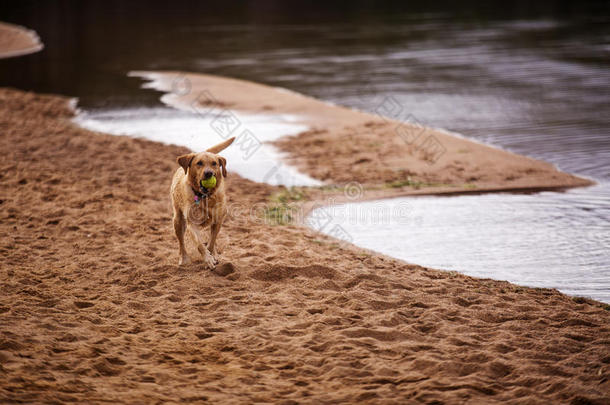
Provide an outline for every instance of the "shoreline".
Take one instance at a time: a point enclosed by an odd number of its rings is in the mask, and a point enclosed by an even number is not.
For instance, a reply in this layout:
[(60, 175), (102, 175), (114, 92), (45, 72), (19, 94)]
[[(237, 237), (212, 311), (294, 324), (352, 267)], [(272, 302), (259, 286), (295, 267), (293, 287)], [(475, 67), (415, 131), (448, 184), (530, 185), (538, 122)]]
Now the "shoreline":
[[(287, 162), (309, 176), (330, 184), (343, 184), (357, 180), (366, 190), (389, 184), (393, 188), (401, 188), (402, 195), (421, 194), (421, 187), (432, 189), (430, 193), (456, 193), (476, 191), (546, 190), (588, 186), (596, 184), (593, 180), (562, 172), (552, 164), (474, 141), (446, 130), (420, 127), (415, 123), (398, 121), (324, 102), (298, 93), (247, 81), (208, 75), (179, 72), (131, 72), (129, 75), (149, 80), (142, 86), (166, 93), (160, 99), (172, 107), (193, 112), (228, 109), (256, 113), (289, 114), (299, 116), (311, 129), (295, 136), (281, 138), (272, 144), (288, 155)], [(409, 136), (408, 131), (416, 131), (417, 137), (428, 144), (418, 148), (405, 142), (399, 131), (406, 131), (405, 136)], [(430, 154), (438, 153), (434, 161), (425, 160), (426, 145)], [(418, 190), (414, 190), (410, 183), (417, 183)], [(395, 187), (403, 181), (405, 187)], [(321, 158), (327, 165), (319, 165)], [(447, 184), (440, 188), (433, 184)], [(397, 195), (393, 190), (388, 195)], [(370, 150), (372, 144), (377, 150)]]
[[(272, 208), (279, 217), (279, 222), (284, 223), (289, 216), (290, 223), (319, 231), (331, 236), (335, 236), (340, 240), (353, 240), (354, 235), (343, 230), (343, 235), (336, 233), (344, 229), (342, 225), (329, 218), (329, 225), (324, 228), (314, 221), (314, 226), (309, 223), (318, 214), (311, 214), (314, 209), (322, 216), (333, 210), (333, 205), (352, 204), (358, 204), (368, 202), (379, 202), (389, 199), (431, 196), (436, 197), (450, 197), (468, 195), (501, 194), (529, 194), (540, 193), (544, 191), (559, 193), (567, 191), (571, 188), (552, 186), (542, 187), (535, 186), (509, 188), (505, 185), (493, 184), (479, 184), (479, 188), (473, 184), (468, 184), (463, 186), (452, 184), (442, 185), (413, 183), (405, 187), (396, 187), (392, 184), (379, 186), (369, 186), (365, 189), (362, 185), (356, 182), (350, 182), (344, 185), (329, 184), (317, 185), (298, 184), (295, 180), (298, 173), (286, 174), (286, 170), (273, 173), (272, 182), (289, 179), (288, 184), (282, 184), (288, 188), (285, 192), (279, 192), (270, 198), (274, 203)], [(251, 130), (257, 135), (264, 137), (264, 145), (271, 145), (277, 136), (269, 138), (266, 129), (254, 123), (248, 124), (248, 116), (259, 117), (258, 119), (271, 123), (279, 117), (286, 117), (286, 114), (268, 113), (244, 114), (239, 110), (221, 111), (220, 107), (227, 108), (228, 103), (215, 99), (213, 103), (206, 103), (205, 107), (214, 109), (201, 114), (202, 105), (194, 105), (186, 104), (181, 106), (181, 110), (188, 110), (189, 105), (193, 110), (188, 113), (190, 126), (194, 126), (202, 130), (207, 135), (201, 138), (218, 138), (219, 133), (213, 123), (217, 113), (229, 118), (234, 113), (237, 121), (237, 127), (231, 135), (239, 135), (244, 128)], [(486, 274), (475, 264), (459, 268), (446, 264), (436, 262), (419, 257), (415, 251), (411, 256), (399, 251), (391, 252), (384, 250), (382, 246), (373, 246), (369, 243), (365, 246), (355, 246), (378, 253), (382, 251), (389, 256), (412, 264), (419, 263), (433, 268), (447, 270), (457, 270), (478, 277), (492, 277), (498, 280), (504, 280), (508, 278), (512, 282), (523, 286), (536, 287), (557, 288), (561, 291), (573, 296), (579, 295), (590, 296), (591, 298), (609, 302), (607, 297), (601, 298), (591, 291), (592, 296), (585, 292), (566, 290), (560, 279), (555, 282), (550, 277), (547, 282), (529, 283), (525, 282), (528, 278), (526, 274), (522, 274), (523, 277), (515, 277), (494, 275), (495, 271)], [(233, 168), (240, 175), (256, 182), (267, 182), (266, 176), (252, 176), (252, 171), (261, 172), (260, 164), (261, 152), (249, 161), (251, 168), (245, 172), (242, 166), (240, 169), (238, 162), (242, 162), (239, 141), (234, 148), (223, 153)], [(176, 138), (169, 136), (161, 141), (167, 144), (176, 143), (196, 151), (205, 149), (205, 142), (197, 145), (189, 141), (185, 143), (181, 139), (192, 139), (200, 135), (195, 133), (191, 134), (190, 128), (187, 124), (183, 129), (184, 136), (173, 133)], [(307, 126), (303, 125), (304, 117), (290, 114), (291, 122), (296, 119), (302, 129), (302, 134), (312, 130), (311, 116)], [(145, 75), (149, 79), (153, 79), (153, 83), (147, 82), (142, 86), (157, 89), (164, 86), (159, 82), (159, 76), (153, 73), (152, 77)], [(288, 168), (285, 161), (281, 162), (268, 156), (270, 160), (267, 169), (262, 169), (263, 174), (270, 166)], [(174, 93), (161, 95), (163, 99), (174, 97), (178, 90), (175, 86), (176, 80), (168, 80)], [(142, 130), (127, 132), (117, 131), (109, 127), (107, 130), (116, 135), (140, 134)], [(130, 125), (128, 120), (124, 125), (125, 131), (129, 131), (128, 127), (138, 128), (138, 119)], [(85, 126), (88, 129), (106, 132), (103, 125)], [(446, 130), (434, 129), (443, 132), (448, 135), (464, 139), (460, 134), (450, 133)], [(283, 140), (289, 140), (299, 132), (291, 130), (291, 134), (284, 135)], [(162, 138), (158, 136), (145, 136), (146, 139), (158, 141)], [(165, 102), (171, 110), (176, 108), (175, 103)], [(549, 164), (553, 172), (558, 172), (557, 167)], [(505, 263), (505, 267), (519, 264), (515, 263)], [(188, 80), (188, 90), (192, 91), (192, 85)], [(209, 101), (213, 97), (209, 94), (205, 94)], [(294, 94), (301, 98), (308, 98), (302, 95)], [(489, 147), (481, 142), (473, 142)], [(193, 111), (198, 112), (202, 115), (193, 114)], [(280, 90), (285, 93), (291, 93), (290, 91)], [(331, 104), (329, 108), (337, 107)], [(534, 198), (544, 199), (544, 196)], [(248, 82), (239, 81), (247, 85)], [(233, 80), (224, 78), (215, 79)], [(272, 91), (279, 90), (273, 87)], [(479, 269), (478, 273), (472, 270)], [(196, 89), (196, 93), (202, 89)], [(351, 190), (352, 194), (347, 193)]]
[(0, 59), (21, 56), (41, 51), (44, 47), (44, 46), (36, 32), (21, 26), (0, 21)]
[[(284, 161), (306, 174), (323, 181), (304, 165), (302, 151), (308, 149), (298, 142), (298, 138), (313, 133), (326, 132), (321, 141), (329, 145), (338, 143), (334, 138), (345, 128), (352, 129), (361, 125), (368, 127), (385, 126), (388, 122), (399, 123), (373, 114), (325, 102), (290, 90), (232, 78), (183, 72), (163, 72), (133, 71), (128, 75), (146, 80), (141, 87), (162, 92), (161, 101), (168, 106), (186, 111), (209, 114), (221, 110), (232, 110), (257, 114), (290, 114), (301, 118), (310, 129), (299, 134), (283, 137), (271, 144), (289, 156)], [(466, 174), (450, 179), (457, 184), (436, 185), (427, 183), (429, 173), (424, 173), (424, 181), (414, 180), (415, 186), (408, 184), (397, 187), (392, 183), (378, 184), (357, 183), (363, 187), (358, 202), (416, 196), (452, 196), (495, 193), (536, 193), (546, 191), (562, 192), (572, 188), (593, 186), (597, 184), (593, 179), (585, 178), (563, 172), (553, 164), (518, 154), (468, 138), (445, 129), (425, 129), (435, 135), (445, 136), (459, 144), (458, 148), (479, 147), (485, 152), (491, 151), (512, 165), (512, 173), (502, 173), (510, 177), (521, 171), (542, 171), (544, 175), (532, 182), (525, 181), (516, 184), (497, 177), (484, 182), (469, 182)], [(305, 216), (314, 208), (356, 201), (343, 195), (342, 187), (355, 181), (351, 176), (336, 183), (326, 184), (337, 188), (337, 192), (322, 191), (318, 188), (297, 186), (308, 190), (311, 198), (303, 203)], [(459, 159), (454, 152), (451, 156), (441, 156), (445, 162)], [(316, 153), (315, 160), (326, 157), (330, 160), (333, 156)], [(438, 173), (446, 168), (434, 162), (433, 166)], [(369, 172), (375, 170), (368, 166), (363, 170)], [(482, 162), (476, 161), (473, 166), (479, 167)], [(402, 150), (405, 157), (410, 154)], [(410, 174), (407, 182), (412, 183)], [(300, 114), (296, 111), (306, 111)]]
[[(67, 401), (160, 402), (176, 401), (247, 402), (389, 402), (393, 401), (499, 403), (514, 402), (607, 402), (610, 385), (607, 344), (610, 340), (610, 312), (604, 304), (547, 289), (531, 288), (412, 265), (351, 246), (337, 244), (337, 240), (296, 225), (273, 226), (248, 215), (250, 206), (269, 203), (269, 196), (286, 189), (248, 181), (229, 172), (228, 198), (244, 209), (230, 217), (219, 235), (222, 263), (218, 272), (202, 272), (200, 261), (179, 268), (177, 243), (172, 232), (168, 190), (177, 156), (186, 152), (186, 148), (83, 130), (71, 121), (74, 115), (66, 97), (0, 89), (0, 124), (6, 129), (0, 136), (2, 147), (11, 152), (3, 166), (0, 194), (3, 217), (0, 226), (0, 286), (4, 292), (0, 301), (0, 400), (34, 402)], [(189, 253), (195, 258), (194, 246), (188, 245)]]

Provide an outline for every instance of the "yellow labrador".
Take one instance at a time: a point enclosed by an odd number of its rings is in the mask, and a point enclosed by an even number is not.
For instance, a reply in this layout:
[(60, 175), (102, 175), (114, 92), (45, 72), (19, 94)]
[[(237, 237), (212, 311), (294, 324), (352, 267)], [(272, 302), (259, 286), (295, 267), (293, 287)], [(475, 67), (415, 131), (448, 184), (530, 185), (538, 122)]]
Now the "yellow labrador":
[[(191, 153), (178, 157), (177, 161), (181, 166), (174, 174), (170, 191), (173, 209), (173, 223), (175, 232), (179, 242), (180, 256), (179, 265), (190, 263), (190, 259), (186, 252), (184, 241), (184, 235), (187, 228), (193, 235), (199, 251), (203, 257), (204, 265), (211, 270), (218, 262), (215, 245), (216, 239), (227, 212), (227, 207), (225, 187), (226, 169), (226, 159), (216, 154), (231, 144), (235, 138), (233, 137), (200, 153)], [(202, 186), (202, 180), (208, 180), (213, 176), (217, 177), (215, 187), (208, 189)], [(208, 226), (211, 230), (210, 237), (207, 248), (204, 244), (203, 233)]]

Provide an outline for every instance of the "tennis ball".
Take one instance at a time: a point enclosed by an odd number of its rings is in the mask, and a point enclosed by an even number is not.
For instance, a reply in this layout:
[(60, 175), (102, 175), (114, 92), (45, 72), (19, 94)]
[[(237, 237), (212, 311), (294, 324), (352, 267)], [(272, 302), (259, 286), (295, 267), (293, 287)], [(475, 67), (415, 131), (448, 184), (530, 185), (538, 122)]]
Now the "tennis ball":
[(200, 183), (202, 187), (206, 188), (207, 189), (211, 189), (215, 187), (217, 182), (217, 180), (215, 176), (211, 176), (210, 178), (206, 179), (202, 179)]

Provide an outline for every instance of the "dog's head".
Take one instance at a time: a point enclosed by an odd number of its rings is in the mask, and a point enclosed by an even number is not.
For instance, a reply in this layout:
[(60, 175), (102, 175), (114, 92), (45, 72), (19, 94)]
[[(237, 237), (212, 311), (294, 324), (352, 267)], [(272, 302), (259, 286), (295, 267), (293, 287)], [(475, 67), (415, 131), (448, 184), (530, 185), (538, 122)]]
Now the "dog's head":
[(202, 180), (206, 180), (215, 175), (217, 181), (216, 186), (208, 192), (212, 193), (221, 186), (224, 179), (227, 175), (226, 167), (227, 163), (225, 158), (216, 154), (227, 147), (233, 142), (234, 138), (230, 139), (203, 152), (186, 154), (178, 157), (177, 161), (183, 169), (188, 178), (188, 182), (194, 190), (199, 190)]

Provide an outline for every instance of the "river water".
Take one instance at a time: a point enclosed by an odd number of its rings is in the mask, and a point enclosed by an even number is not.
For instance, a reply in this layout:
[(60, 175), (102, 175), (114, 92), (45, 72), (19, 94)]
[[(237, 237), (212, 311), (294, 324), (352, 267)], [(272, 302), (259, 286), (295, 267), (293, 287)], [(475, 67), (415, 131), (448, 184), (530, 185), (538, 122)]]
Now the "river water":
[[(356, 244), (416, 263), (535, 286), (554, 287), (571, 294), (583, 295), (610, 302), (610, 13), (606, 2), (532, 4), (519, 1), (493, 8), (488, 2), (469, 2), (469, 7), (409, 1), (409, 10), (392, 2), (382, 6), (355, 2), (323, 8), (292, 7), (282, 2), (244, 2), (240, 7), (217, 2), (175, 4), (151, 3), (145, 16), (137, 4), (110, 1), (102, 5), (61, 1), (2, 6), (2, 19), (37, 30), (46, 47), (41, 53), (0, 61), (0, 85), (76, 96), (86, 115), (107, 118), (114, 111), (154, 111), (160, 107), (158, 93), (140, 90), (141, 80), (127, 75), (132, 70), (182, 70), (236, 77), (284, 87), (339, 104), (374, 112), (388, 95), (395, 98), (402, 114), (409, 114), (425, 125), (444, 128), (483, 142), (554, 163), (564, 170), (594, 179), (599, 185), (565, 192), (528, 195), (501, 194), (452, 197), (428, 197), (373, 203), (357, 203), (336, 209), (334, 220)], [(366, 204), (407, 204), (401, 218), (390, 218), (373, 225), (351, 214), (378, 208)]]

